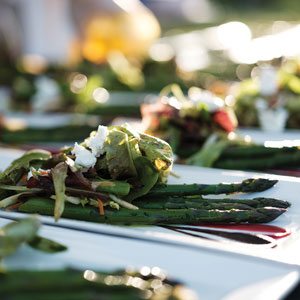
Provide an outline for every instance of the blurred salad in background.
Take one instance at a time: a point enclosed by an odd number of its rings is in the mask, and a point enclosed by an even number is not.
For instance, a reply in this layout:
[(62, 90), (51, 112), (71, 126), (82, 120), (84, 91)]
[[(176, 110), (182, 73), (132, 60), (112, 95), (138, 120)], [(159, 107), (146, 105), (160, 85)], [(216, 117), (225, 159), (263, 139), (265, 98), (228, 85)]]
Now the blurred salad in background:
[(174, 152), (181, 157), (187, 157), (199, 150), (209, 136), (214, 133), (222, 133), (226, 134), (235, 130), (237, 123), (233, 110), (225, 104), (224, 100), (216, 96), (212, 92), (195, 87), (189, 89), (185, 96), (179, 86), (175, 85), (171, 85), (164, 88), (154, 103), (144, 104), (141, 107), (143, 121), (143, 125), (146, 131), (153, 135), (158, 136), (170, 143)]

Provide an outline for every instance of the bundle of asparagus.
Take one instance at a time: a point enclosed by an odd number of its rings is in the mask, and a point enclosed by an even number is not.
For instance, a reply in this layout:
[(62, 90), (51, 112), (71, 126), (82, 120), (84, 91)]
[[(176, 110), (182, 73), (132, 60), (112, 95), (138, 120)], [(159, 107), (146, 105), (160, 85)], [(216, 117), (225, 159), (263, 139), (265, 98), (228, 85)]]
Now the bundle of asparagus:
[(189, 299), (193, 300), (197, 299), (196, 294), (179, 282), (168, 278), (164, 272), (157, 267), (144, 267), (139, 271), (121, 270), (113, 272), (95, 272), (91, 270), (80, 271), (67, 269), (67, 270), (29, 271), (24, 270), (12, 271), (0, 275), (0, 289), (1, 299), (6, 300), (36, 300), (40, 299), (47, 300), (90, 300), (94, 299), (133, 300), (141, 299), (164, 300), (172, 299), (174, 300)]
[(74, 219), (113, 224), (184, 224), (207, 223), (259, 223), (270, 222), (286, 211), (290, 204), (286, 201), (264, 198), (256, 198), (252, 200), (222, 199), (205, 199), (204, 195), (260, 192), (268, 189), (276, 184), (277, 180), (259, 179), (249, 179), (239, 183), (209, 185), (201, 184), (188, 184), (170, 185), (166, 184), (168, 176), (171, 172), (173, 155), (171, 148), (166, 142), (148, 135), (136, 133), (129, 125), (107, 127), (99, 126), (98, 131), (92, 133), (83, 143), (64, 149), (60, 153), (53, 155), (47, 151), (33, 150), (28, 152), (14, 162), (0, 176), (1, 208), (10, 207), (22, 212), (53, 215), (57, 221), (61, 216)]
[(213, 167), (226, 169), (249, 170), (256, 170), (272, 172), (273, 169), (298, 168), (300, 167), (300, 151), (299, 147), (287, 147), (275, 148), (243, 141), (241, 138), (229, 139), (225, 136), (211, 136), (203, 146), (202, 149), (186, 160), (186, 163), (200, 166)]
[(94, 127), (87, 125), (72, 125), (60, 126), (52, 128), (31, 128), (17, 129), (17, 130), (6, 127), (0, 125), (0, 142), (7, 144), (20, 144), (41, 143), (45, 142), (49, 143), (72, 142), (83, 138), (88, 135), (90, 131), (94, 129)]

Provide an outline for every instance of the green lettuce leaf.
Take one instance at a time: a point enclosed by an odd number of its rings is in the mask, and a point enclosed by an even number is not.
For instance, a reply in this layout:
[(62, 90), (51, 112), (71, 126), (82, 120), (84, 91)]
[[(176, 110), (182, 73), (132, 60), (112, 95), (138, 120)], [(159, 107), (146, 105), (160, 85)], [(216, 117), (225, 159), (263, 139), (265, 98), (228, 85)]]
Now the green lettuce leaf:
[(28, 172), (30, 167), (33, 162), (40, 161), (44, 161), (50, 159), (52, 155), (51, 154), (50, 152), (43, 150), (31, 150), (27, 152), (24, 155), (12, 162), (10, 166), (4, 171), (0, 174), (0, 183), (16, 184), (20, 179), (25, 172)]
[(106, 156), (106, 160), (109, 173), (112, 179), (136, 177), (137, 173), (133, 160), (132, 154), (130, 150), (129, 143), (128, 135), (122, 131), (116, 130), (110, 130), (105, 147)]
[(157, 182), (159, 178), (159, 173), (157, 169), (156, 169), (148, 158), (142, 156), (138, 157), (134, 160), (138, 176), (137, 177), (137, 181), (141, 184), (136, 188), (132, 189), (130, 193), (126, 198), (126, 200), (131, 201), (148, 193)]
[(145, 134), (140, 134), (141, 138), (138, 143), (141, 151), (152, 163), (159, 172), (159, 181), (166, 182), (169, 174), (171, 170), (173, 162), (173, 153), (170, 145), (166, 142), (158, 138)]

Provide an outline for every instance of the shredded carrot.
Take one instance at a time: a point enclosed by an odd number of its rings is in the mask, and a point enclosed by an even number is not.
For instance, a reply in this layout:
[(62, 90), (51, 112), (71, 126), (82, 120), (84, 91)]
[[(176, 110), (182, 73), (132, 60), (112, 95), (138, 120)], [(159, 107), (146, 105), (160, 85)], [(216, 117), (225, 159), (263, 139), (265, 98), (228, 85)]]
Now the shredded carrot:
[(9, 211), (17, 209), (22, 203), (23, 202), (19, 202), (17, 203), (16, 203), (7, 207), (6, 208), (5, 210)]
[(40, 171), (40, 175), (42, 176), (46, 176), (50, 174), (48, 173), (51, 171), (47, 170), (38, 170)]
[(102, 200), (98, 198), (97, 201), (98, 199), (98, 203), (99, 213), (100, 215), (104, 215), (105, 213), (104, 212), (104, 208)]
[(26, 183), (27, 181), (27, 174), (24, 174), (20, 180), (21, 183)]

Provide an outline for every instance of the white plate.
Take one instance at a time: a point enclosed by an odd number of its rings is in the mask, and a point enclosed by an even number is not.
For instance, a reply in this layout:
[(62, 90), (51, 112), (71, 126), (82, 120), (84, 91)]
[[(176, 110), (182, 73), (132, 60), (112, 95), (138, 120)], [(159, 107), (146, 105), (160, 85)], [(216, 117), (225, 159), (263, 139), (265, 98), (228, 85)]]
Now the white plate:
[[(254, 247), (246, 245), (242, 246), (234, 243), (222, 243), (212, 242), (202, 239), (191, 237), (162, 228), (154, 226), (135, 228), (99, 224), (69, 220), (62, 220), (59, 224), (71, 227), (78, 227), (87, 230), (110, 234), (117, 236), (123, 236), (137, 238), (141, 237), (145, 239), (159, 242), (163, 242), (170, 245), (194, 249), (205, 249), (216, 253), (225, 252), (236, 253), (297, 265), (300, 265), (300, 258), (299, 254), (300, 244), (300, 203), (298, 199), (298, 193), (300, 185), (300, 178), (236, 171), (221, 170), (188, 166), (182, 166), (176, 165), (174, 171), (180, 175), (180, 179), (170, 177), (170, 183), (204, 183), (233, 182), (240, 181), (246, 178), (255, 177), (261, 177), (274, 179), (278, 179), (279, 183), (274, 187), (267, 191), (260, 193), (247, 194), (230, 196), (230, 197), (249, 198), (253, 198), (258, 196), (271, 197), (289, 201), (293, 204), (288, 212), (269, 224), (284, 227), (293, 233), (288, 237), (280, 240), (277, 247), (273, 249), (267, 249), (263, 247)], [(11, 156), (1, 155), (0, 160), (1, 166), (6, 165), (14, 158)], [(22, 217), (22, 214), (4, 212), (0, 212), (0, 216), (17, 216)], [(41, 218), (51, 224), (53, 224), (53, 218), (47, 217)]]
[(32, 128), (51, 128), (73, 124), (79, 125), (80, 124), (88, 124), (95, 127), (99, 124), (100, 120), (99, 116), (69, 113), (34, 113), (12, 112), (5, 113), (3, 122), (10, 128), (15, 128), (20, 129), (29, 127)]
[[(195, 249), (181, 248), (133, 240), (79, 232), (71, 230), (54, 228), (49, 226), (43, 226), (39, 235), (61, 242), (69, 248), (66, 252), (57, 254), (45, 254), (25, 246), (21, 247), (15, 254), (5, 259), (5, 267), (12, 268), (56, 269), (69, 266), (82, 269), (105, 270), (112, 270), (129, 266), (137, 268), (144, 266), (158, 266), (163, 269), (171, 276), (181, 281), (196, 292), (200, 299), (224, 299), (228, 300), (243, 299), (279, 299), (288, 293), (299, 281), (300, 271), (298, 267), (251, 258), (247, 258), (237, 255), (222, 254)], [(0, 226), (6, 224), (7, 220), (0, 219)]]
[(10, 164), (12, 161), (24, 154), (24, 151), (22, 150), (10, 148), (4, 148), (0, 147), (0, 171), (2, 171), (6, 169)]
[(237, 131), (238, 134), (251, 137), (252, 141), (259, 144), (264, 144), (267, 146), (272, 147), (295, 146), (299, 146), (300, 144), (300, 130), (290, 129), (286, 129), (285, 131), (281, 132), (265, 132), (259, 129), (239, 128)]

